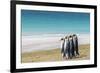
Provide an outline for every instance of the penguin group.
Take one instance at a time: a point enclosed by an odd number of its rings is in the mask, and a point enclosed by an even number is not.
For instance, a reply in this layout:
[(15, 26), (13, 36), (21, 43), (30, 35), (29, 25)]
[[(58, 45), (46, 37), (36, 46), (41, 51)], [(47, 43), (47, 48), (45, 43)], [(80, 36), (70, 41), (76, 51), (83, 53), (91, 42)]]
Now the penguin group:
[(64, 38), (61, 38), (61, 50), (62, 58), (65, 59), (71, 59), (77, 57), (79, 57), (79, 53), (78, 42), (78, 38), (76, 34), (72, 34), (74, 35), (65, 36)]

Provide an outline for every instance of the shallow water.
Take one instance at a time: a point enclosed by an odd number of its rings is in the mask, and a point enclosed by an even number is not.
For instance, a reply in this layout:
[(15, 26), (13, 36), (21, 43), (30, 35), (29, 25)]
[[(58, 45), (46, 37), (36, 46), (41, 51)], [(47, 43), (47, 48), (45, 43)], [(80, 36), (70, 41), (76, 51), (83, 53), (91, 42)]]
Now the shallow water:
[[(52, 34), (54, 35), (50, 34), (52, 35), (48, 35), (44, 34), (46, 35), (40, 35), (42, 36), (37, 35), (27, 36), (22, 36), (22, 52), (28, 52), (40, 50), (47, 50), (51, 49), (49, 50), (53, 49), (60, 48), (60, 39), (66, 35), (64, 34), (57, 34), (59, 35), (55, 34), (56, 35)], [(88, 34), (78, 34), (78, 38), (79, 44), (89, 44), (90, 42), (90, 35)]]

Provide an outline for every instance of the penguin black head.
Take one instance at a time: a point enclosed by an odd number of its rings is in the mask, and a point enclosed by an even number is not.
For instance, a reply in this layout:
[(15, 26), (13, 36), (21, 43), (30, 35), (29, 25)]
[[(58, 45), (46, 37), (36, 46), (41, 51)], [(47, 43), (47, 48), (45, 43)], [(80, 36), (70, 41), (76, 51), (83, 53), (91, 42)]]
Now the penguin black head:
[(67, 36), (64, 38), (67, 39), (69, 37)]
[(69, 38), (72, 38), (72, 35), (70, 35)]
[(73, 36), (76, 36), (76, 34), (73, 34)]
[(64, 38), (61, 38), (61, 40), (64, 40)]

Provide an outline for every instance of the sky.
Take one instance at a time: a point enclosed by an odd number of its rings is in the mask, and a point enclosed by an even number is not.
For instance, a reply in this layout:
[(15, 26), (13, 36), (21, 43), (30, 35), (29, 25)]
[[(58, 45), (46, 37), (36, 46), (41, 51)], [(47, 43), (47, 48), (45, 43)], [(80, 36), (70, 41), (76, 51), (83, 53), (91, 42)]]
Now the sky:
[(51, 34), (56, 33), (89, 33), (90, 31), (90, 14), (88, 13), (84, 13), (80, 12), (82, 13), (76, 12), (61, 12), (51, 11), (47, 11), (31, 10), (21, 10), (21, 22), (22, 28), (21, 26), (22, 30), (22, 34), (30, 34), (41, 33), (46, 34), (53, 33)]

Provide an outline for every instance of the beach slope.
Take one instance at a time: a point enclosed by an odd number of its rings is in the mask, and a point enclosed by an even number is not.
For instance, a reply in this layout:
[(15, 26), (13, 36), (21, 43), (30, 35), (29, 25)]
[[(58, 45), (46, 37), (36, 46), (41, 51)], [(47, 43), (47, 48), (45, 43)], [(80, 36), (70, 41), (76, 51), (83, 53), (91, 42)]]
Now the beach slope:
[[(63, 61), (62, 56), (61, 58), (61, 53), (59, 48), (54, 48), (56, 49), (48, 50), (43, 50), (39, 51), (27, 52), (22, 53), (21, 58), (21, 62), (24, 63), (37, 62), (45, 62), (58, 61)], [(86, 45), (79, 45), (79, 48), (80, 56), (72, 59), (68, 59), (68, 61), (71, 60), (85, 60), (90, 58), (90, 45), (88, 44), (84, 44)], [(66, 59), (66, 61), (67, 61), (67, 60)]]

